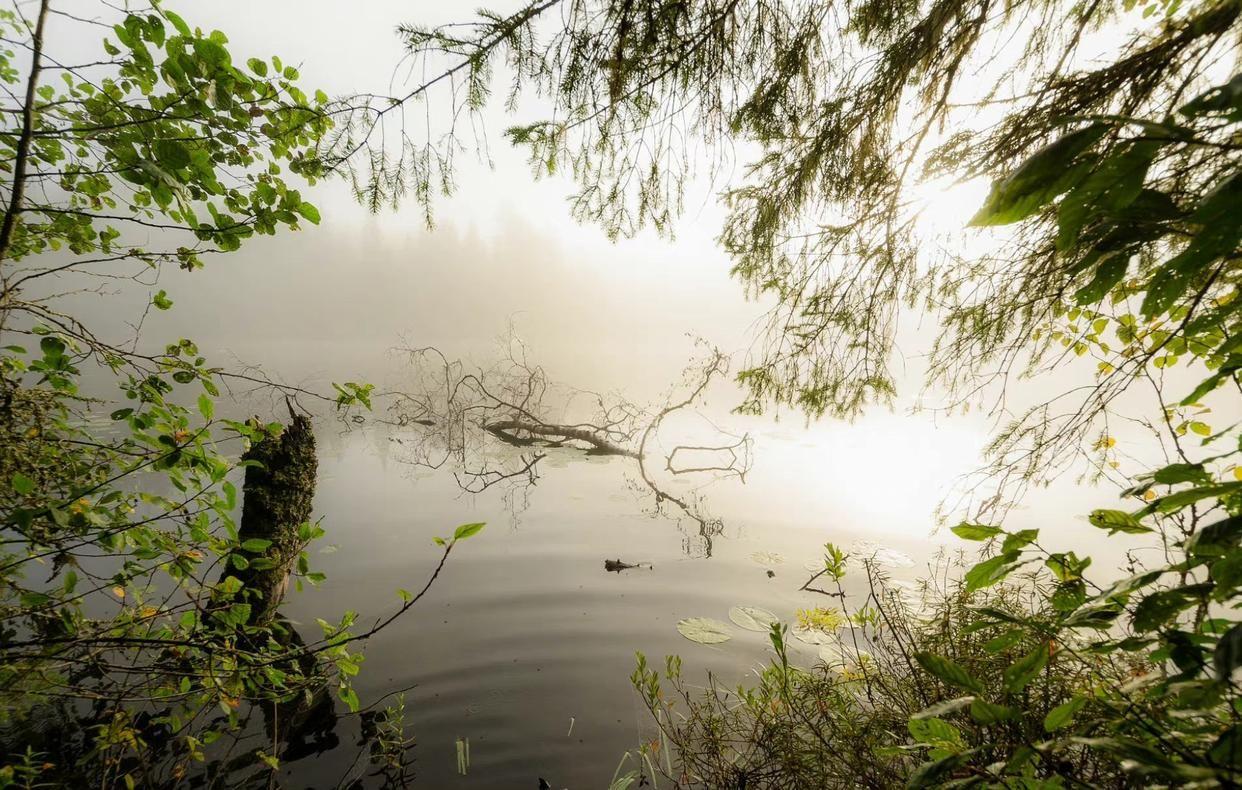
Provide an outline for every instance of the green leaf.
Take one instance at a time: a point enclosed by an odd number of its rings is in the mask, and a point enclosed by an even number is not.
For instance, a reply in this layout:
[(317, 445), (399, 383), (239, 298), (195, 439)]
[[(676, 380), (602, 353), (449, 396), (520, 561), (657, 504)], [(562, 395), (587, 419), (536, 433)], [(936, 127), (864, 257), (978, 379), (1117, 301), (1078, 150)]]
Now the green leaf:
[(745, 606), (734, 606), (729, 611), (729, 618), (733, 623), (746, 630), (768, 633), (773, 625), (779, 622), (779, 618), (771, 612), (762, 608)]
[(157, 309), (164, 310), (170, 309), (173, 305), (173, 301), (168, 298), (165, 290), (161, 290), (152, 298), (152, 303)]
[(454, 541), (466, 539), (476, 534), (484, 528), (486, 522), (481, 522), (462, 525), (456, 528), (453, 538)]
[(1216, 764), (1237, 768), (1242, 766), (1242, 725), (1235, 724), (1220, 735), (1209, 751), (1209, 756)]
[(1078, 610), (1074, 612), (1064, 620), (1064, 625), (1071, 628), (1085, 627), (1096, 629), (1108, 629), (1121, 613), (1123, 608), (1113, 602)]
[(715, 644), (727, 641), (732, 638), (727, 624), (720, 621), (708, 618), (687, 618), (677, 622), (677, 630), (687, 639), (702, 644)]
[(161, 9), (161, 14), (172, 23), (181, 36), (190, 37), (192, 34), (191, 30), (181, 17), (172, 11)]
[(984, 649), (991, 653), (997, 653), (1005, 651), (1021, 642), (1025, 636), (1025, 632), (1020, 629), (1012, 629), (990, 640), (983, 645)]
[(966, 592), (968, 593), (994, 585), (1004, 579), (1016, 566), (1014, 554), (1001, 554), (976, 564), (966, 572), (964, 579), (966, 583)]
[(1047, 643), (1042, 643), (1034, 650), (1018, 660), (1004, 670), (1003, 675), (1006, 690), (1012, 693), (1017, 693), (1027, 686), (1046, 665), (1049, 658), (1049, 648)]
[(1108, 530), (1110, 534), (1122, 533), (1133, 534), (1139, 534), (1151, 532), (1150, 528), (1142, 524), (1137, 517), (1123, 511), (1107, 509), (1096, 509), (1088, 517), (1088, 521), (1095, 527)]
[(1200, 529), (1187, 543), (1187, 551), (1191, 554), (1199, 557), (1218, 556), (1236, 547), (1242, 539), (1242, 516), (1234, 516), (1214, 523)]
[(1233, 673), (1242, 662), (1242, 624), (1235, 624), (1220, 639), (1214, 652), (1213, 661), (1218, 681), (1227, 681), (1232, 677)]
[(32, 493), (35, 489), (35, 482), (28, 477), (18, 472), (14, 472), (11, 478), (11, 483), (12, 487), (19, 495), (26, 496)]
[(1148, 169), (1159, 150), (1167, 141), (1146, 139), (1128, 141), (1116, 146), (1081, 183), (1068, 193), (1058, 208), (1058, 225), (1057, 248), (1063, 252), (1069, 249), (1077, 242), (1080, 230), (1094, 217), (1114, 214), (1130, 205), (1141, 193)]
[(1018, 714), (1013, 708), (988, 702), (977, 697), (970, 706), (971, 717), (977, 722), (984, 725), (988, 725), (1012, 719)]
[(1006, 555), (1017, 552), (1028, 545), (1034, 542), (1038, 537), (1038, 530), (1034, 529), (1025, 529), (1012, 533), (1008, 533), (1002, 544), (1001, 553)]
[(919, 652), (914, 655), (918, 662), (926, 671), (948, 684), (978, 693), (982, 691), (982, 687), (977, 679), (969, 674), (964, 668), (952, 660), (927, 652)]
[(1032, 215), (1075, 184), (1084, 175), (1086, 163), (1076, 160), (1102, 137), (1109, 127), (1100, 122), (1067, 134), (1033, 154), (1006, 179), (995, 184), (984, 204), (970, 222), (971, 226), (988, 226), (1014, 223)]
[(338, 695), (341, 700), (345, 702), (351, 712), (357, 712), (360, 705), (358, 697), (355, 691), (346, 685), (342, 685), (338, 690)]
[(921, 764), (916, 768), (907, 781), (907, 788), (921, 788), (941, 786), (942, 780), (946, 778), (969, 759), (970, 752), (963, 752), (948, 755), (939, 759)]
[(297, 213), (312, 223), (317, 225), (320, 221), (320, 216), (319, 212), (315, 206), (307, 202), (301, 202), (296, 209)]
[(1126, 276), (1129, 264), (1129, 255), (1115, 252), (1102, 257), (1102, 261), (1097, 266), (1092, 280), (1086, 285), (1074, 293), (1073, 297), (1076, 304), (1083, 305), (1097, 304)]
[(950, 529), (957, 536), (966, 540), (977, 541), (983, 541), (994, 537), (1002, 533), (1001, 528), (994, 526), (974, 524), (964, 522)]
[(205, 394), (200, 394), (197, 400), (198, 408), (204, 419), (210, 421), (214, 413), (214, 402)]
[(952, 724), (936, 717), (914, 717), (907, 721), (908, 732), (919, 743), (938, 747), (959, 748), (963, 745), (963, 740), (959, 729)]
[(241, 547), (244, 551), (257, 554), (266, 551), (272, 544), (271, 540), (259, 538), (251, 538), (241, 542)]
[(1058, 583), (1050, 599), (1053, 608), (1060, 612), (1069, 612), (1073, 611), (1083, 604), (1087, 598), (1085, 583), (1080, 578)]
[(1205, 470), (1202, 464), (1175, 463), (1166, 466), (1157, 471), (1153, 475), (1154, 482), (1166, 485), (1171, 485), (1188, 482), (1210, 483), (1210, 477)]
[(1242, 482), (1233, 482), (1199, 487), (1174, 493), (1157, 499), (1148, 506), (1147, 510), (1163, 513), (1172, 513), (1203, 499), (1212, 498), (1219, 498), (1242, 490)]
[(1053, 553), (1046, 557), (1045, 564), (1060, 582), (1070, 582), (1080, 579), (1082, 574), (1092, 561), (1090, 557), (1080, 559), (1073, 551), (1062, 553)]
[(1084, 697), (1074, 697), (1069, 701), (1055, 707), (1045, 716), (1043, 724), (1044, 730), (1051, 733), (1068, 725), (1072, 719), (1085, 705), (1087, 701)]
[(1140, 634), (1160, 628), (1182, 611), (1198, 602), (1198, 592), (1207, 592), (1202, 588), (1210, 589), (1210, 585), (1196, 585), (1154, 592), (1143, 598), (1135, 608), (1132, 618), (1133, 627)]
[(179, 170), (190, 165), (191, 161), (191, 156), (189, 151), (182, 142), (174, 140), (164, 139), (155, 141), (154, 152), (160, 166), (173, 170)]
[(943, 701), (934, 704), (914, 714), (911, 718), (917, 720), (933, 718), (937, 718), (946, 714), (955, 712), (969, 706), (976, 698), (973, 696), (966, 696)]

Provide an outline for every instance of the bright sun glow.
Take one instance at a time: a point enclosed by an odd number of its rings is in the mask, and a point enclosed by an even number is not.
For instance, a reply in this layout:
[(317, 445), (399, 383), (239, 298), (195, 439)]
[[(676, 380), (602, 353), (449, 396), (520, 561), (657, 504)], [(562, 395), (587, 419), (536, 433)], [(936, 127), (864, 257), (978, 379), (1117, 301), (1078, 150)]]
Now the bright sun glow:
[(929, 238), (955, 234), (965, 230), (971, 218), (983, 203), (991, 186), (986, 178), (977, 178), (958, 183), (953, 178), (946, 176), (917, 184), (909, 190), (912, 201), (910, 208), (911, 213), (916, 216), (920, 237)]

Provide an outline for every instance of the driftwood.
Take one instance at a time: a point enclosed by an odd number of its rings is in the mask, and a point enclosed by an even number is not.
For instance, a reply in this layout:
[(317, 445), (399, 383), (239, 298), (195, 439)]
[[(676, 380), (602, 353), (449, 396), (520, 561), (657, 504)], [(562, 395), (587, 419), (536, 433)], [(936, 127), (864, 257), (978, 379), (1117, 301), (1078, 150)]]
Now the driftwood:
[[(512, 504), (514, 522), (528, 492), (539, 478), (539, 466), (549, 448), (563, 448), (587, 455), (619, 457), (635, 462), (641, 487), (654, 494), (655, 512), (691, 520), (696, 535), (687, 538), (687, 552), (711, 554), (713, 538), (724, 530), (721, 520), (707, 515), (696, 493), (673, 495), (665, 484), (673, 477), (695, 475), (744, 479), (751, 463), (751, 437), (734, 436), (712, 426), (722, 441), (661, 447), (657, 436), (666, 418), (702, 402), (710, 384), (727, 373), (728, 357), (715, 349), (688, 367), (682, 380), (658, 407), (642, 407), (615, 393), (600, 393), (570, 387), (553, 381), (542, 368), (528, 359), (526, 346), (511, 333), (494, 363), (475, 369), (430, 347), (400, 349), (411, 359), (412, 388), (385, 393), (393, 399), (389, 412), (391, 424), (403, 430), (390, 440), (404, 449), (402, 461), (428, 469), (449, 468), (463, 492), (474, 494), (499, 485)], [(494, 440), (524, 451), (518, 454), (497, 453)]]
[[(541, 442), (546, 446), (559, 447), (570, 441), (582, 442), (588, 446), (586, 450), (587, 454), (618, 456), (633, 458), (639, 457), (636, 452), (620, 446), (601, 436), (596, 429), (535, 422), (514, 419), (488, 423), (483, 426), (484, 430), (511, 445), (520, 447), (527, 446)], [(518, 432), (529, 434), (532, 438), (520, 436)]]
[(654, 569), (651, 563), (636, 563), (632, 564), (624, 562), (619, 559), (612, 560), (610, 559), (604, 559), (604, 567), (607, 572), (613, 572), (620, 573), (626, 570), (638, 568)]

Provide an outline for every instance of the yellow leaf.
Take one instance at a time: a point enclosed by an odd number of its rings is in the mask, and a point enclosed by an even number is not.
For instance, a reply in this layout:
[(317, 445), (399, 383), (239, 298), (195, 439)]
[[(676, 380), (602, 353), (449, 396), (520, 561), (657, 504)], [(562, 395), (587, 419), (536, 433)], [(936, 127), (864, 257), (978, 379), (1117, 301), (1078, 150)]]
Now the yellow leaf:
[(120, 586), (116, 586), (112, 588), (112, 592), (117, 598), (122, 599), (125, 597), (125, 589)]
[(1242, 467), (1234, 467), (1233, 472), (1234, 477), (1239, 480), (1242, 480)]

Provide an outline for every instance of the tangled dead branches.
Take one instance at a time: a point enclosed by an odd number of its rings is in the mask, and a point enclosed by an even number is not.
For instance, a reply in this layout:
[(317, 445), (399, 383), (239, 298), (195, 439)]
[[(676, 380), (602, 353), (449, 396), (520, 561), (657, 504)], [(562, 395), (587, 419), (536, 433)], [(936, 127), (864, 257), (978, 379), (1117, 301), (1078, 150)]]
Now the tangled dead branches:
[(432, 347), (399, 348), (410, 363), (415, 382), (409, 391), (391, 392), (390, 422), (404, 431), (392, 440), (403, 447), (406, 462), (427, 469), (450, 468), (461, 490), (476, 494), (498, 485), (524, 489), (536, 484), (539, 466), (550, 449), (567, 449), (585, 456), (611, 456), (635, 461), (642, 486), (655, 496), (657, 513), (667, 504), (696, 525), (696, 543), (705, 554), (711, 554), (711, 539), (724, 529), (721, 520), (707, 516), (698, 497), (671, 495), (659, 478), (663, 474), (745, 478), (751, 464), (751, 439), (748, 435), (736, 436), (714, 427), (722, 436), (720, 443), (676, 444), (666, 451), (657, 448), (661, 426), (670, 415), (700, 404), (711, 382), (728, 371), (728, 358), (716, 348), (688, 367), (681, 387), (658, 407), (642, 408), (616, 393), (605, 394), (569, 387), (552, 381), (542, 367), (530, 361), (526, 345), (512, 332), (501, 344), (502, 353), (493, 364), (475, 370)]

